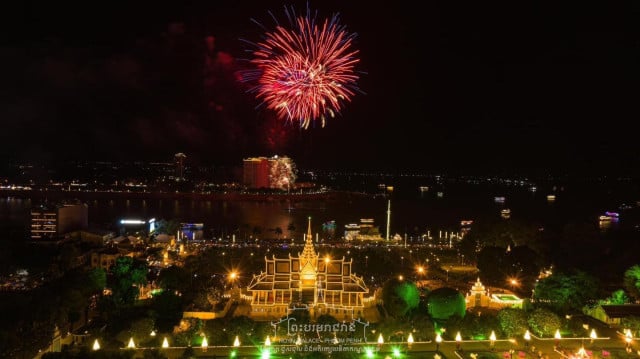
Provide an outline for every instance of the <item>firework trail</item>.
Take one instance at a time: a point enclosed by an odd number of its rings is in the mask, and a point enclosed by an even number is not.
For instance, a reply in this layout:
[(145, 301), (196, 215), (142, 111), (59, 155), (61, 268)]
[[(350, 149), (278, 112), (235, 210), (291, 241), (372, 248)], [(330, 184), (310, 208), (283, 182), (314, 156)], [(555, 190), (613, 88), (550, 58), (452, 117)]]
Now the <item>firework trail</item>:
[(306, 129), (314, 120), (320, 120), (323, 128), (327, 117), (336, 117), (345, 102), (349, 102), (356, 92), (360, 92), (357, 86), (358, 75), (354, 69), (359, 60), (356, 56), (359, 52), (352, 47), (356, 34), (347, 32), (346, 27), (340, 24), (338, 14), (318, 22), (316, 14), (312, 15), (308, 7), (306, 16), (295, 15), (295, 10), (284, 8), (291, 27), (282, 27), (271, 13), (277, 25), (274, 31), (267, 31), (262, 41), (255, 43), (247, 42), (254, 46), (250, 62), (257, 68), (249, 73), (244, 79), (257, 82), (250, 90), (269, 109), (274, 110), (280, 119), (299, 123), (301, 127)]

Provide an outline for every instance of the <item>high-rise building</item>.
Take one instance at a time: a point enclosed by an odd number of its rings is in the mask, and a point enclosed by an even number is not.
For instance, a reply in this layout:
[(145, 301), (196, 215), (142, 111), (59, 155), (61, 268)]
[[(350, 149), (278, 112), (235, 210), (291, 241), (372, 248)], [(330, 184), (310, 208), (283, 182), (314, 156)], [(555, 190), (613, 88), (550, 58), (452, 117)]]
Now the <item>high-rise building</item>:
[(184, 179), (184, 163), (187, 157), (184, 153), (178, 153), (174, 155), (174, 159), (176, 168), (176, 172), (175, 175), (178, 180), (183, 179)]
[(269, 160), (265, 157), (251, 157), (243, 160), (243, 184), (249, 188), (270, 188), (269, 178), (270, 172)]
[(294, 185), (296, 178), (296, 170), (295, 165), (291, 159), (285, 156), (281, 157), (277, 156), (269, 157), (256, 157), (244, 159), (243, 164), (243, 184), (249, 188), (275, 188), (288, 190)]
[(41, 205), (36, 207), (31, 210), (31, 238), (36, 239), (55, 238), (70, 232), (88, 228), (88, 206), (83, 203), (76, 203), (65, 202), (54, 205)]

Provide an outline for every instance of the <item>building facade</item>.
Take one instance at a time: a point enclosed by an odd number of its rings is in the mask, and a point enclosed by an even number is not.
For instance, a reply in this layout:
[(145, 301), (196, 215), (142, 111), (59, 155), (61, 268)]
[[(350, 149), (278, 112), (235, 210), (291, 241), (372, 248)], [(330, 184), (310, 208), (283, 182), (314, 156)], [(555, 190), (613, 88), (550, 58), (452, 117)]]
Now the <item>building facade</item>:
[(59, 237), (70, 232), (86, 229), (88, 228), (88, 206), (83, 203), (62, 203), (55, 205), (43, 205), (35, 207), (31, 210), (31, 238), (35, 240)]
[(269, 158), (265, 157), (256, 157), (248, 158), (243, 160), (243, 184), (248, 188), (254, 189), (265, 188), (274, 188), (286, 190), (293, 188), (296, 180), (296, 168), (294, 163), (289, 157), (283, 156), (274, 156)]
[(257, 189), (258, 188), (269, 188), (269, 177), (270, 171), (268, 158), (264, 157), (255, 157), (251, 158), (243, 159), (243, 184), (249, 188)]
[(312, 318), (325, 314), (331, 315), (340, 320), (363, 317), (363, 309), (376, 304), (372, 297), (364, 297), (370, 293), (362, 278), (351, 273), (353, 260), (335, 259), (327, 257), (321, 258), (315, 251), (312, 239), (310, 220), (303, 251), (296, 256), (290, 256), (286, 258), (265, 258), (265, 271), (254, 276), (247, 289), (251, 307), (251, 318), (267, 320), (280, 318), (287, 315), (295, 308), (307, 308)]

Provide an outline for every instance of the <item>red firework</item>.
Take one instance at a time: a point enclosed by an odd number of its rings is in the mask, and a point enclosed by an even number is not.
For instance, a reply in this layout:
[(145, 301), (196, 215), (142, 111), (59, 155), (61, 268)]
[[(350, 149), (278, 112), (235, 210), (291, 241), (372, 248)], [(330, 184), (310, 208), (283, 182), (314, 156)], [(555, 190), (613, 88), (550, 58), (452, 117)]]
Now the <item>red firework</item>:
[(307, 16), (288, 16), (291, 20), (291, 29), (278, 25), (274, 31), (266, 33), (264, 41), (257, 43), (251, 62), (257, 66), (257, 85), (254, 89), (257, 98), (262, 100), (267, 108), (275, 111), (280, 119), (300, 123), (300, 127), (307, 128), (312, 121), (321, 119), (323, 128), (327, 117), (334, 117), (340, 110), (343, 103), (350, 101), (352, 96), (358, 91), (357, 82), (359, 77), (353, 69), (359, 60), (356, 56), (359, 52), (351, 47), (356, 34), (347, 32), (346, 28), (339, 24), (338, 14), (319, 23), (307, 12)]

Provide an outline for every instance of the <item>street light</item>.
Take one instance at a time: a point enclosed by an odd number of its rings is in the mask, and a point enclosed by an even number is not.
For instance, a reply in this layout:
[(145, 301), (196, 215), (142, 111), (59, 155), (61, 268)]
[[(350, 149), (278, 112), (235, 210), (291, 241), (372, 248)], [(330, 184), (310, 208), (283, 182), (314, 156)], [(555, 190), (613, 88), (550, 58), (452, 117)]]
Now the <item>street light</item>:
[(267, 336), (265, 340), (264, 345), (267, 347), (271, 346), (271, 341), (269, 336)]
[(529, 345), (529, 341), (531, 340), (531, 336), (529, 330), (526, 330), (524, 334), (525, 346), (526, 349)]
[(559, 329), (557, 329), (554, 335), (555, 343), (556, 347), (558, 346), (561, 338), (561, 335)]
[(169, 348), (169, 345), (167, 337), (164, 337), (163, 343), (162, 344), (162, 348)]
[(460, 332), (457, 332), (456, 336), (455, 337), (456, 345), (456, 349), (459, 350), (460, 348), (462, 339), (461, 336)]
[(414, 342), (414, 337), (413, 339), (412, 333), (409, 333), (409, 335), (407, 339), (407, 343), (409, 348), (411, 348), (411, 346)]
[(593, 327), (590, 333), (590, 343), (593, 344), (594, 340), (597, 339), (597, 335), (594, 328)]
[(234, 340), (233, 345), (235, 347), (239, 347), (240, 345), (240, 341), (238, 336), (236, 336)]
[(490, 340), (490, 347), (493, 352), (494, 348), (494, 347), (496, 339), (495, 331), (492, 330), (489, 338)]
[(382, 333), (380, 333), (378, 338), (377, 341), (378, 345), (383, 345), (384, 343), (384, 339)]
[(95, 351), (100, 350), (100, 345), (98, 339), (95, 339), (94, 344), (93, 342), (92, 350)]
[(630, 353), (631, 351), (632, 334), (630, 329), (625, 329), (625, 337), (626, 347), (626, 351)]
[(442, 341), (442, 338), (439, 332), (438, 334), (437, 332), (435, 340), (436, 342), (436, 351), (440, 350), (439, 349), (439, 346)]
[(133, 338), (134, 337), (131, 337), (128, 343), (127, 348), (129, 349), (133, 349), (135, 348), (135, 344)]
[(204, 353), (205, 352), (206, 352), (208, 348), (208, 342), (206, 336), (205, 337), (204, 336), (201, 344), (201, 347)]

